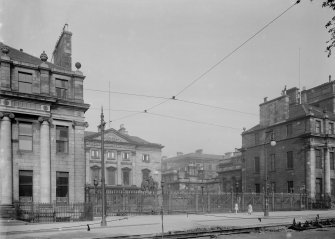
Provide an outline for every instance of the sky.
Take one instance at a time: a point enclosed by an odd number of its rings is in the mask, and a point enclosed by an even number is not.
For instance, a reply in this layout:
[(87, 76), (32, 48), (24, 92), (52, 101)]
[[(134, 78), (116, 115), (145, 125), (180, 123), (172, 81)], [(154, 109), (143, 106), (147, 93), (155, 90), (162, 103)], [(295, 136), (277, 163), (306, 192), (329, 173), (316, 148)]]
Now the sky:
[[(304, 0), (290, 9), (236, 51), (239, 46), (291, 6), (296, 1), (288, 0), (107, 0), (0, 0), (0, 41), (8, 45), (38, 57), (44, 50), (51, 59), (53, 49), (65, 23), (67, 23), (72, 34), (72, 62), (81, 62), (81, 70), (86, 77), (84, 81), (84, 101), (92, 106), (85, 115), (89, 131), (97, 131), (97, 126), (100, 122), (100, 111), (103, 106), (107, 126), (118, 130), (122, 123), (130, 135), (138, 136), (150, 142), (164, 145), (162, 155), (170, 157), (178, 152), (189, 153), (202, 148), (204, 153), (221, 155), (241, 147), (241, 134), (244, 127), (248, 129), (259, 123), (259, 104), (263, 102), (263, 98), (273, 99), (279, 96), (284, 87), (312, 88), (328, 81), (329, 74), (335, 76), (335, 55), (328, 58), (325, 49), (329, 36), (324, 25), (335, 13), (329, 9), (321, 8), (321, 0)], [(177, 95), (177, 100), (169, 100), (152, 109), (150, 108), (164, 101), (160, 98), (143, 97), (112, 93), (107, 91), (128, 93), (170, 98)], [(216, 106), (216, 108), (186, 103), (181, 100)]]

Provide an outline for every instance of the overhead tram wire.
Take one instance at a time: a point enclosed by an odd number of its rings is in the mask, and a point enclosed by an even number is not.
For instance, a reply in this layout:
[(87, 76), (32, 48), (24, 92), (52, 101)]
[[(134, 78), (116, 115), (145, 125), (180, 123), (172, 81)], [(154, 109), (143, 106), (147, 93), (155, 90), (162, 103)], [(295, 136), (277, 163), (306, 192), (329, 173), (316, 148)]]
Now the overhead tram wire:
[(183, 92), (194, 84), (201, 79), (228, 58), (241, 48), (247, 43), (255, 37), (264, 30), (270, 25), (282, 16), (292, 8), (299, 3), (300, 3), (300, 0), (297, 0), (297, 1), (280, 14), (264, 26), (250, 37), (232, 51), (212, 66), (198, 77), (195, 79), (181, 90), (174, 96), (177, 96), (183, 93)]
[[(283, 15), (296, 5), (300, 3), (300, 0), (298, 0), (272, 20), (255, 33), (232, 51), (203, 73), (186, 86), (175, 95), (170, 98), (164, 98), (165, 100), (159, 103), (154, 105), (151, 107), (144, 110), (144, 113), (150, 113), (147, 111), (155, 108), (165, 103), (170, 100), (173, 100), (194, 84), (200, 80), (206, 75), (223, 62), (236, 52), (241, 48), (247, 43), (255, 37)], [(141, 113), (136, 113), (117, 119), (115, 120), (117, 120), (134, 116)], [(186, 121), (190, 121), (194, 122), (192, 120), (188, 120)], [(173, 118), (177, 119), (179, 118), (175, 117)], [(155, 114), (161, 116), (163, 115)], [(136, 94), (131, 94), (134, 95)], [(180, 119), (183, 120), (185, 119)], [(200, 122), (195, 122), (198, 123)], [(229, 127), (232, 128), (234, 127)]]
[(149, 114), (160, 117), (174, 119), (183, 121), (190, 122), (194, 123), (207, 125), (212, 126), (224, 128), (229, 128), (235, 130), (240, 130), (238, 131), (242, 130), (239, 128), (228, 126), (222, 125), (200, 121), (192, 120), (178, 117), (162, 114), (148, 112), (144, 112), (144, 113)]
[(84, 90), (96, 92), (108, 93), (124, 95), (132, 96), (143, 97), (149, 98), (166, 99), (171, 99), (167, 97), (165, 97), (157, 96), (141, 94), (132, 93), (124, 92), (112, 91), (102, 90), (98, 90), (94, 89), (84, 88)]

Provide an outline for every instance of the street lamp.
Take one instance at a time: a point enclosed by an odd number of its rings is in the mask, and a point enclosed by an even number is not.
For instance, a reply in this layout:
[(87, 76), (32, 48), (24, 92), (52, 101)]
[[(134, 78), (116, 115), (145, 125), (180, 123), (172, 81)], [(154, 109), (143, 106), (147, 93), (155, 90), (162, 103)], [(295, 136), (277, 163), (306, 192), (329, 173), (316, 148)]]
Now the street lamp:
[(104, 120), (103, 108), (101, 108), (101, 123), (99, 126), (101, 133), (101, 175), (101, 179), (102, 197), (102, 217), (101, 226), (105, 226), (107, 225), (106, 218), (106, 200), (105, 181), (105, 171), (104, 152), (104, 136), (105, 124), (106, 124)]
[[(266, 142), (265, 141), (263, 147), (264, 145), (265, 159), (265, 203), (264, 212), (264, 216), (269, 216), (269, 206), (268, 189), (268, 173), (267, 160), (268, 162), (267, 156), (267, 152), (265, 146), (266, 146)], [(272, 131), (271, 134), (270, 144), (273, 148), (276, 144), (276, 141), (274, 139), (274, 135)]]
[(95, 190), (96, 204), (98, 202), (97, 195), (97, 188), (98, 184), (98, 180), (95, 176), (94, 181), (94, 183), (93, 181)]

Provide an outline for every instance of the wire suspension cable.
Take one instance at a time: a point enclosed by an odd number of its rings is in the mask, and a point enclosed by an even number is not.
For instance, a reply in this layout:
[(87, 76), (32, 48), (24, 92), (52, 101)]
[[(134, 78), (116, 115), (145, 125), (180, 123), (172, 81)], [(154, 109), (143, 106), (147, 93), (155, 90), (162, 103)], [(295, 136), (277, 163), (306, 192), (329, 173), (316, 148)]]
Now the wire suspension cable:
[(232, 55), (247, 43), (255, 37), (283, 15), (301, 1), (297, 1), (289, 7), (284, 11), (268, 23), (255, 33), (241, 44), (228, 54), (212, 66), (198, 77), (191, 82), (175, 95), (176, 96), (180, 95), (183, 92), (194, 84), (201, 79), (215, 68), (224, 61)]
[(116, 94), (132, 96), (143, 97), (149, 98), (166, 99), (170, 99), (170, 98), (158, 96), (149, 95), (141, 94), (132, 93), (124, 92), (112, 91), (100, 90), (94, 89), (84, 88), (84, 90), (96, 92), (108, 93), (112, 94)]

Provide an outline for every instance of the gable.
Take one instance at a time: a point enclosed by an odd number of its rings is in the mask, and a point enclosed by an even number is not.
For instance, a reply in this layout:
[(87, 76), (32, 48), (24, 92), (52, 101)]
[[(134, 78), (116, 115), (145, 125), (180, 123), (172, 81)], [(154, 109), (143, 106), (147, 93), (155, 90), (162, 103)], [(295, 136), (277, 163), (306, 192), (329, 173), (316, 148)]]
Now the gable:
[[(118, 142), (128, 143), (130, 142), (125, 139), (110, 131), (109, 132), (107, 131), (104, 136), (105, 141)], [(92, 138), (92, 140), (99, 140), (100, 142), (101, 138), (101, 135), (100, 134), (98, 135), (97, 136)]]

